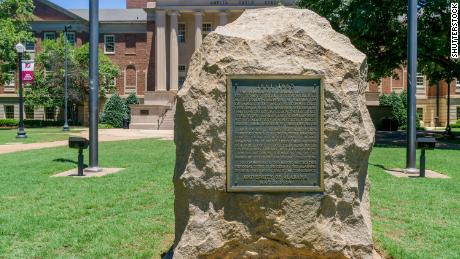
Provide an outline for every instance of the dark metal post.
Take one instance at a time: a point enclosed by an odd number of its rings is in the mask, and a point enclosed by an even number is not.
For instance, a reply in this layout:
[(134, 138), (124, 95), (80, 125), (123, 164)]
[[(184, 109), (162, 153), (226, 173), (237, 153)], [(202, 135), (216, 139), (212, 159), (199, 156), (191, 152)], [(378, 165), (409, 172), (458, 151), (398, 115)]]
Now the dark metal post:
[(19, 118), (20, 118), (19, 122), (19, 126), (16, 138), (27, 138), (26, 131), (25, 133), (24, 126), (24, 103), (23, 92), (22, 71), (22, 57), (23, 53), (19, 51), (18, 55), (18, 59), (19, 81)]
[(423, 148), (421, 149), (420, 164), (420, 177), (425, 177), (425, 149)]
[(78, 158), (78, 176), (84, 176), (83, 170), (84, 168), (84, 164), (83, 149), (81, 148), (79, 149)]
[(408, 173), (417, 173), (416, 164), (416, 85), (417, 63), (417, 0), (408, 0), (408, 54), (408, 87), (407, 102), (408, 106), (407, 117), (407, 142), (406, 165), (405, 171)]
[(440, 85), (439, 81), (437, 81), (436, 90), (436, 120), (435, 127), (437, 127), (439, 126), (440, 118)]
[(89, 156), (89, 167), (87, 171), (95, 172), (100, 171), (98, 163), (98, 115), (99, 97), (98, 64), (98, 54), (99, 32), (99, 0), (89, 0), (90, 24), (90, 56), (89, 79), (89, 137), (90, 143)]
[(450, 124), (450, 104), (451, 98), (450, 94), (451, 88), (451, 83), (452, 79), (450, 78), (449, 77), (448, 81), (447, 106), (447, 118), (446, 135), (448, 136), (452, 136), (452, 132)]
[(64, 87), (64, 122), (63, 131), (69, 131), (68, 120), (68, 69), (67, 50), (67, 45), (68, 41), (67, 36), (68, 29), (72, 27), (69, 25), (64, 27), (64, 56), (65, 54), (64, 65), (65, 78)]

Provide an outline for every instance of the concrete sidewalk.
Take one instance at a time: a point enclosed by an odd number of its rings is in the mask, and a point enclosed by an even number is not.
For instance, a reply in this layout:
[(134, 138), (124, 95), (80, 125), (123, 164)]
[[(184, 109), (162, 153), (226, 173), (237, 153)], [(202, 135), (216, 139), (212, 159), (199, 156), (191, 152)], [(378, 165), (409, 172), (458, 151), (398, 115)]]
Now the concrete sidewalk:
[[(137, 130), (131, 129), (127, 130), (121, 129), (99, 129), (99, 142), (117, 141), (137, 139), (155, 138), (163, 140), (173, 140), (174, 136), (174, 131), (170, 130)], [(11, 153), (30, 150), (64, 146), (68, 144), (67, 140), (59, 141), (39, 143), (23, 144), (0, 145), (0, 154)], [(88, 138), (88, 131), (87, 129), (77, 134), (72, 135)]]

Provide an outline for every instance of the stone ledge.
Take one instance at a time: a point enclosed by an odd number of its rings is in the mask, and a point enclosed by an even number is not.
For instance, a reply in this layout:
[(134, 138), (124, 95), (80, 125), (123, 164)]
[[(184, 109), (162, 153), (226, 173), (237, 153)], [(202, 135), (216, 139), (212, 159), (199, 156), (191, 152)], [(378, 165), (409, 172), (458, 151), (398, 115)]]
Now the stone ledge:
[(102, 177), (108, 175), (118, 173), (125, 169), (123, 168), (99, 168), (102, 170), (99, 172), (89, 172), (85, 170), (84, 171), (84, 176), (78, 176), (78, 168), (76, 168), (64, 172), (53, 175), (50, 177), (66, 177), (83, 178)]
[[(397, 168), (393, 169), (383, 170), (387, 173), (393, 176), (400, 178), (420, 178), (419, 174), (413, 174), (405, 173), (404, 174), (403, 169)], [(425, 178), (436, 179), (450, 179), (450, 177), (444, 174), (439, 173), (431, 170), (425, 170)]]

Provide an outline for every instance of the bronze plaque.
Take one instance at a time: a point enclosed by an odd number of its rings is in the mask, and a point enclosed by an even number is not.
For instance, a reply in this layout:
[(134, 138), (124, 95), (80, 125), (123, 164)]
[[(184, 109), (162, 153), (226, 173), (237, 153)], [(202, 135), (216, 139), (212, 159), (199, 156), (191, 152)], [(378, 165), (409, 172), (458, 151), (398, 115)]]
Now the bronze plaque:
[(286, 192), (303, 191), (319, 192), (323, 190), (323, 91), (320, 79), (285, 78), (278, 78), (270, 76), (249, 77), (233, 77), (228, 80), (227, 95), (227, 191), (234, 192), (269, 192), (282, 191)]

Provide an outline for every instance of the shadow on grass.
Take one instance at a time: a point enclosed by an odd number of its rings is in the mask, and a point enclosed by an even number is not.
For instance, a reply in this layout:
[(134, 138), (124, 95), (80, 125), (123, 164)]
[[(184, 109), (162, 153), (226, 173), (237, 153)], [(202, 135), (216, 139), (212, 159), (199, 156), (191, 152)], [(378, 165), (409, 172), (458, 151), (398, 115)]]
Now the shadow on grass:
[[(67, 163), (71, 163), (77, 165), (78, 165), (78, 162), (73, 160), (61, 158), (57, 158), (59, 159), (54, 159), (53, 162)], [(86, 168), (89, 166), (86, 164), (84, 164), (84, 168)]]

